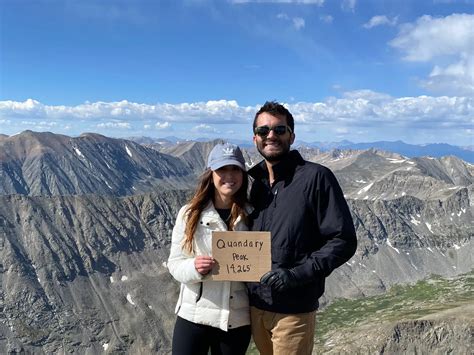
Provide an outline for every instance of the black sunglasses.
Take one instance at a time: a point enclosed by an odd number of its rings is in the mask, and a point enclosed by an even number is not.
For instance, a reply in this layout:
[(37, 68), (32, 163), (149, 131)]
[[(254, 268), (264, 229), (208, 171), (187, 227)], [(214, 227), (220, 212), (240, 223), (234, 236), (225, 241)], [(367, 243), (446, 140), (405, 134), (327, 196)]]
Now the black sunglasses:
[(284, 135), (288, 130), (291, 134), (293, 132), (292, 131), (290, 127), (285, 125), (279, 125), (271, 127), (266, 125), (262, 126), (255, 127), (254, 132), (257, 136), (263, 137), (267, 136), (270, 132), (272, 129), (275, 134), (279, 136)]

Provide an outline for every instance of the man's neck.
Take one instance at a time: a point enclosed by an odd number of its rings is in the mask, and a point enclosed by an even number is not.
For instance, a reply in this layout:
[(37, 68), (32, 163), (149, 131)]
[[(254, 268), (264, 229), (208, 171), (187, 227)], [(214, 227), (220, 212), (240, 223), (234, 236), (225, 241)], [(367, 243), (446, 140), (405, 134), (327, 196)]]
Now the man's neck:
[(272, 161), (272, 162), (265, 160), (265, 161), (269, 175), (269, 180), (270, 186), (272, 185), (275, 179), (273, 168), (273, 166), (277, 164), (280, 161)]

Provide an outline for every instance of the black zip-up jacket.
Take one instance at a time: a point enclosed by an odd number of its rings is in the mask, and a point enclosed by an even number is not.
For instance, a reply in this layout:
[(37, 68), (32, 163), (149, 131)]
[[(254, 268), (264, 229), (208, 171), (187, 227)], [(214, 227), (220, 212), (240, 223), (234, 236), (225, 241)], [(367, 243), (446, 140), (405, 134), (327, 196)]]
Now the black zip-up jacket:
[(294, 288), (279, 293), (271, 290), (269, 286), (258, 283), (248, 283), (250, 304), (260, 309), (286, 314), (310, 312), (318, 308), (318, 299), (324, 292), (325, 278), (335, 269), (350, 259), (355, 253), (357, 241), (351, 215), (341, 189), (333, 173), (327, 167), (306, 161), (294, 150), (289, 152), (283, 160), (273, 166), (275, 180), (272, 186), (269, 185), (268, 171), (264, 160), (248, 171), (253, 180), (250, 197), (255, 209), (251, 216), (253, 224), (252, 231), (271, 231), (271, 247), (272, 269), (283, 268), (291, 269), (299, 285)]

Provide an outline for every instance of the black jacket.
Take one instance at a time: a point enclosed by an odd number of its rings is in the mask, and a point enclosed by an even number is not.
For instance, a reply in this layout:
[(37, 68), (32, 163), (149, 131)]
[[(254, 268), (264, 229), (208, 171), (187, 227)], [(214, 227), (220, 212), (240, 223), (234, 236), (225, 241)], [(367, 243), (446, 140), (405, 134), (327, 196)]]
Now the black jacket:
[(324, 292), (325, 278), (335, 269), (350, 259), (355, 253), (357, 242), (351, 215), (341, 189), (333, 173), (327, 168), (318, 164), (305, 161), (297, 151), (291, 151), (284, 159), (273, 167), (275, 178), (273, 186), (269, 186), (268, 170), (264, 161), (249, 170), (249, 174), (254, 180), (249, 198), (256, 209), (251, 216), (254, 231), (271, 231), (271, 241), (272, 270), (280, 267), (292, 269), (300, 286), (280, 293), (274, 292), (267, 286), (256, 283), (248, 283), (250, 304), (258, 308), (279, 313), (300, 313), (313, 311), (318, 308), (318, 299)]

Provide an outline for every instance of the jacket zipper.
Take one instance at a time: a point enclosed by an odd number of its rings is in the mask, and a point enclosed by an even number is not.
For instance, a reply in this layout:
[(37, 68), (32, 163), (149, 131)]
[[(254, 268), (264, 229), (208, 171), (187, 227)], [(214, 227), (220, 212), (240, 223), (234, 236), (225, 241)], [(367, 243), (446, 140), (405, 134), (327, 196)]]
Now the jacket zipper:
[(278, 191), (278, 187), (273, 194), (274, 195), (273, 202), (273, 207), (276, 207), (276, 203)]

